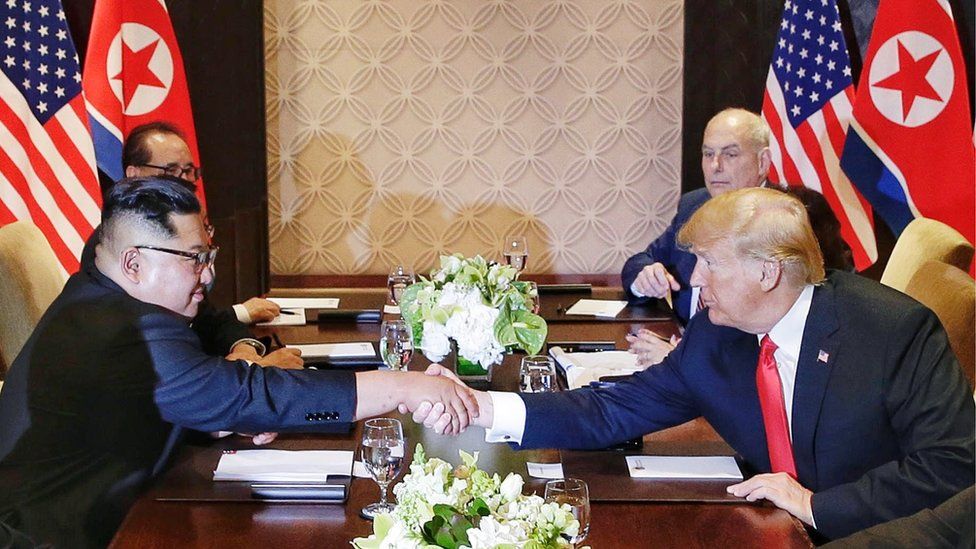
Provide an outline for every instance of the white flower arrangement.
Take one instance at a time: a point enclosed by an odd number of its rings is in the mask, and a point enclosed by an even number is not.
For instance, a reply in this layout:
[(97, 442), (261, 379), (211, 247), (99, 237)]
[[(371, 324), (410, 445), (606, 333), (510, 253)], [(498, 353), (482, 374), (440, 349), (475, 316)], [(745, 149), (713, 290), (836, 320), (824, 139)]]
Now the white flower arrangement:
[(437, 547), (463, 549), (511, 548), (540, 549), (572, 547), (567, 540), (577, 535), (580, 526), (569, 505), (546, 502), (539, 495), (522, 495), (523, 479), (519, 474), (509, 473), (503, 481), (498, 474), (489, 474), (477, 468), (478, 452), (472, 455), (460, 450), (462, 464), (455, 468), (449, 463), (437, 458), (426, 458), (422, 445), (418, 444), (409, 472), (393, 490), (399, 502), (392, 514), (378, 516), (374, 520), (374, 533), (367, 538), (357, 538), (351, 542), (357, 549), (424, 549)]
[(412, 329), (416, 344), (432, 362), (440, 361), (451, 352), (451, 340), (455, 340), (460, 358), (485, 367), (499, 363), (507, 347), (518, 348), (534, 354), (541, 350), (547, 331), (545, 320), (531, 312), (533, 300), (538, 299), (528, 283), (518, 281), (518, 271), (512, 267), (486, 261), (480, 256), (465, 258), (459, 254), (440, 257), (441, 269), (432, 272), (429, 279), (423, 278), (405, 290), (400, 300), (401, 313)]

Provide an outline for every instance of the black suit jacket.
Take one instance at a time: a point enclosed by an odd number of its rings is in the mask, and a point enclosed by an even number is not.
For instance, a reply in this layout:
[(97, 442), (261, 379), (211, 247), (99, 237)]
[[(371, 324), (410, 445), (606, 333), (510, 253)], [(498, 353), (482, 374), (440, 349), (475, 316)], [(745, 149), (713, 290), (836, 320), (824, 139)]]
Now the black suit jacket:
[[(831, 539), (936, 505), (974, 482), (974, 397), (935, 314), (899, 292), (852, 274), (832, 271), (825, 283), (816, 288), (804, 331), (795, 382), (792, 413), (793, 447), (799, 482), (814, 492), (812, 503), (818, 529)], [(693, 316), (682, 342), (665, 361), (606, 390), (585, 389), (558, 394), (526, 394), (527, 419), (522, 447), (599, 448), (703, 416), (755, 471), (768, 472), (770, 467), (755, 379), (759, 345), (755, 335), (711, 324), (707, 314)]]
[(690, 278), (697, 260), (694, 255), (679, 248), (676, 242), (677, 233), (694, 213), (710, 198), (706, 188), (701, 188), (686, 193), (681, 197), (676, 214), (664, 233), (648, 245), (647, 249), (632, 256), (625, 262), (621, 274), (622, 285), (631, 303), (645, 303), (651, 298), (635, 296), (631, 291), (631, 286), (643, 268), (659, 261), (675, 278), (681, 287), (673, 296), (674, 312), (682, 322), (687, 322), (690, 316), (691, 296), (692, 292)]
[(159, 472), (177, 442), (182, 427), (203, 431), (232, 430), (242, 432), (326, 430), (353, 420), (356, 390), (354, 373), (264, 368), (241, 361), (231, 362), (204, 352), (187, 319), (158, 306), (137, 301), (94, 268), (72, 275), (59, 297), (51, 304), (11, 368), (0, 396), (0, 520), (38, 540), (65, 547), (106, 545), (144, 483)]

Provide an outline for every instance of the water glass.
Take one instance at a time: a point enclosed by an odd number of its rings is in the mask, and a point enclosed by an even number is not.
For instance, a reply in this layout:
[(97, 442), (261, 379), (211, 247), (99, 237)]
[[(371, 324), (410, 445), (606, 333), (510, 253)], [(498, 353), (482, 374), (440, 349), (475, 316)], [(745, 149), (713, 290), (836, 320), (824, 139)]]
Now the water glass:
[(410, 285), (416, 282), (416, 278), (412, 269), (406, 266), (400, 265), (396, 265), (391, 271), (388, 280), (389, 297), (394, 305), (399, 305), (400, 299), (404, 290)]
[(361, 512), (363, 517), (371, 519), (378, 515), (392, 512), (396, 506), (387, 501), (388, 485), (400, 474), (404, 457), (405, 443), (401, 424), (397, 419), (387, 418), (376, 418), (365, 421), (360, 449), (360, 458), (367, 470), (380, 487), (380, 502), (367, 505)]
[(379, 345), (381, 355), (385, 364), (393, 371), (406, 371), (413, 353), (413, 346), (412, 333), (409, 325), (402, 319), (384, 321), (381, 326), (381, 335)]
[(529, 355), (522, 359), (520, 368), (519, 385), (520, 392), (527, 393), (533, 393), (554, 392), (556, 387), (556, 380), (555, 365), (552, 358), (544, 355)]
[(587, 537), (590, 524), (590, 504), (587, 484), (580, 479), (566, 478), (567, 479), (551, 480), (546, 483), (544, 498), (546, 502), (552, 502), (569, 505), (574, 516), (579, 522), (579, 529), (577, 535), (572, 537), (563, 536), (574, 547)]
[(514, 236), (507, 239), (503, 246), (502, 253), (505, 263), (513, 267), (520, 272), (525, 269), (527, 262), (529, 252), (526, 238), (523, 236)]

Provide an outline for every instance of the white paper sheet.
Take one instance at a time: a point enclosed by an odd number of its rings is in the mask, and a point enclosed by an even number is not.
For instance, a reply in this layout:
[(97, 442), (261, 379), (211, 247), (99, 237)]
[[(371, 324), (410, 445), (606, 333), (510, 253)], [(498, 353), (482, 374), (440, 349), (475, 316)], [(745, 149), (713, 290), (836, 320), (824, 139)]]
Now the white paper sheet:
[(743, 476), (733, 458), (728, 456), (627, 456), (626, 458), (631, 478), (680, 479), (718, 479), (741, 480)]
[(352, 469), (353, 451), (337, 450), (307, 450), (297, 451), (261, 449), (257, 450), (240, 450), (223, 454), (214, 472), (214, 481), (292, 482), (326, 482), (329, 475), (350, 475)]
[(588, 385), (591, 381), (595, 381), (604, 376), (615, 376), (631, 374), (642, 370), (637, 364), (637, 355), (624, 351), (613, 351), (566, 353), (559, 346), (550, 348), (549, 353), (557, 362), (566, 375), (569, 388), (574, 389)]
[(401, 314), (400, 306), (394, 305), (390, 305), (388, 304), (384, 306), (383, 312), (386, 314), (398, 315)]
[(534, 478), (551, 479), (560, 479), (565, 478), (561, 463), (548, 463), (526, 462), (527, 471), (529, 476)]
[(351, 342), (349, 343), (334, 343), (289, 345), (288, 347), (300, 350), (303, 358), (340, 357), (373, 357), (377, 355), (372, 344), (368, 342)]
[(608, 300), (580, 299), (566, 311), (566, 315), (590, 315), (604, 317), (615, 317), (626, 306), (627, 302), (618, 300)]
[(282, 308), (300, 308), (329, 309), (336, 309), (339, 305), (339, 298), (297, 298), (275, 297), (266, 298), (277, 304)]
[(305, 325), (307, 321), (306, 318), (305, 309), (299, 308), (282, 308), (282, 314), (281, 314), (270, 321), (258, 323), (257, 326), (282, 326)]

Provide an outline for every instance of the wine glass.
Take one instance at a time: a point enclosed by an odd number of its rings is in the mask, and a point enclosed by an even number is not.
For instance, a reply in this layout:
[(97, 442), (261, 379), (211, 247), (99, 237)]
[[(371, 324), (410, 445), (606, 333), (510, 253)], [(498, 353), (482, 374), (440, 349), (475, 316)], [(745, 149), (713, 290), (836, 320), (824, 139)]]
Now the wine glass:
[(385, 364), (393, 371), (406, 371), (413, 353), (412, 333), (408, 324), (401, 319), (383, 321), (381, 328), (380, 352)]
[(378, 515), (393, 512), (395, 505), (387, 502), (387, 492), (388, 486), (400, 473), (404, 457), (405, 443), (401, 424), (397, 419), (387, 418), (374, 418), (366, 421), (364, 425), (360, 450), (360, 457), (367, 470), (380, 487), (380, 501), (366, 506), (361, 511), (362, 516), (371, 520)]
[(513, 267), (520, 272), (525, 269), (529, 252), (526, 238), (523, 236), (514, 236), (507, 239), (504, 244), (502, 252), (505, 263)]
[(579, 522), (579, 529), (577, 535), (573, 537), (564, 536), (571, 545), (575, 546), (586, 538), (590, 525), (590, 504), (587, 484), (583, 481), (578, 479), (566, 478), (567, 479), (551, 480), (546, 483), (544, 498), (546, 502), (552, 502), (569, 505), (574, 516)]
[(416, 279), (414, 273), (411, 268), (401, 265), (396, 265), (391, 271), (388, 280), (388, 286), (391, 300), (394, 305), (398, 305), (403, 292), (409, 285), (415, 283)]

